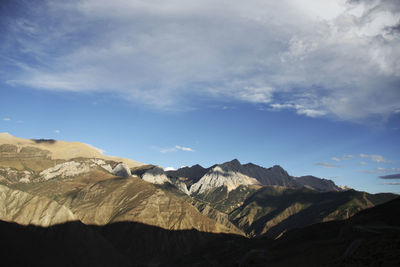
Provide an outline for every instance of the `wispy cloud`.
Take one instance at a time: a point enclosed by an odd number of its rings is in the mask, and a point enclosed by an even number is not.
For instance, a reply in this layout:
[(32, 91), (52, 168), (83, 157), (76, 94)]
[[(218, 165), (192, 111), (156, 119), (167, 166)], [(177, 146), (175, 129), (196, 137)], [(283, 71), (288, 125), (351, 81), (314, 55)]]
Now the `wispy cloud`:
[(400, 182), (385, 182), (381, 183), (384, 185), (400, 185)]
[(56, 134), (60, 134), (61, 131), (59, 130), (54, 130), (55, 135)]
[(395, 0), (359, 1), (344, 1), (340, 0), (324, 1), (310, 0), (254, 1), (250, 3), (237, 0), (206, 1), (186, 0), (161, 1), (121, 0), (117, 1), (99, 0), (75, 0), (67, 2), (43, 1), (39, 8), (37, 3), (24, 3), (24, 8), (36, 11), (30, 16), (5, 17), (1, 48), (4, 59), (0, 63), (0, 68), (11, 70), (1, 76), (12, 85), (23, 85), (36, 89), (81, 92), (110, 92), (126, 100), (158, 109), (186, 109), (197, 104), (190, 100), (194, 97), (217, 101), (223, 98), (230, 102), (239, 101), (268, 105), (274, 110), (289, 109), (298, 114), (313, 117), (325, 116), (354, 121), (368, 121), (372, 118), (382, 120), (399, 111), (400, 95), (397, 90), (400, 79), (400, 66), (397, 59), (400, 55), (399, 23), (400, 9)]
[(3, 121), (10, 121), (12, 119), (8, 118), (3, 118)]
[(393, 174), (389, 175), (379, 176), (379, 178), (384, 179), (400, 179), (400, 173), (396, 173), (398, 174)]
[(367, 170), (357, 170), (357, 172), (372, 174), (383, 174), (392, 172), (400, 172), (400, 168), (385, 168), (379, 167), (379, 168)]
[(180, 151), (189, 152), (195, 152), (195, 150), (189, 147), (179, 146), (181, 145), (177, 145), (173, 147), (162, 148), (152, 147), (157, 150), (161, 153), (163, 154), (176, 152)]
[(306, 106), (298, 104), (288, 103), (280, 104), (282, 103), (275, 103), (273, 104), (269, 104), (273, 111), (274, 110), (279, 110), (288, 109), (295, 110), (297, 114), (315, 118), (316, 117), (320, 117), (326, 115), (327, 113), (326, 111), (319, 109), (315, 109), (319, 107), (314, 106), (314, 108), (309, 108), (310, 105), (306, 105)]
[(189, 147), (185, 147), (177, 145), (176, 144), (175, 148), (182, 151), (190, 152), (194, 152), (194, 150), (193, 149)]
[(359, 154), (360, 158), (369, 158), (373, 161), (379, 163), (385, 163), (390, 162), (382, 156), (380, 155), (373, 155), (363, 154)]
[(326, 168), (337, 168), (341, 166), (339, 165), (329, 163), (315, 163), (316, 166), (322, 166)]
[[(357, 159), (363, 159), (367, 158), (374, 162), (379, 163), (388, 163), (392, 162), (391, 160), (387, 160), (387, 159), (380, 155), (372, 154), (361, 154), (363, 153), (356, 155), (345, 155), (341, 157), (332, 157), (331, 160), (338, 162), (346, 160)], [(366, 163), (367, 162), (364, 161), (360, 162), (360, 165), (365, 165)]]

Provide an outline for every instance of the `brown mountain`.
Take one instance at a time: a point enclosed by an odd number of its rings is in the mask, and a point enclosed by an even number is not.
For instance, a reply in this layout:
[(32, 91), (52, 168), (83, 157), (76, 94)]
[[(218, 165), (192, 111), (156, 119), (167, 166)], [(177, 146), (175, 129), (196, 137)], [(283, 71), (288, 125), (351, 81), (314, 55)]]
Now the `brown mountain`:
[[(396, 198), (393, 194), (370, 194), (353, 190), (342, 191), (331, 181), (310, 176), (298, 178), (292, 177), (281, 167), (264, 168), (250, 163), (243, 165), (237, 160), (215, 165), (207, 169), (198, 165), (167, 173), (160, 167), (141, 164), (128, 160), (105, 156), (90, 146), (53, 140), (26, 140), (2, 134), (0, 140), (0, 220), (18, 223), (19, 225), (3, 223), (4, 229), (16, 230), (23, 243), (25, 234), (30, 238), (49, 238), (51, 243), (68, 234), (85, 236), (87, 243), (77, 243), (68, 237), (64, 245), (68, 247), (73, 244), (88, 253), (88, 259), (82, 260), (88, 265), (106, 265), (115, 259), (115, 265), (148, 264), (158, 264), (163, 263), (183, 265), (199, 262), (208, 265), (214, 261), (241, 265), (264, 259), (266, 250), (273, 251), (272, 243), (279, 247), (279, 242), (271, 241), (293, 231), (318, 223), (349, 218), (358, 212)], [(110, 257), (99, 257), (100, 263), (92, 257), (97, 253), (103, 253), (109, 249)], [(66, 248), (68, 256), (77, 252), (74, 248)], [(58, 257), (61, 252), (44, 245)], [(140, 240), (143, 246), (138, 245), (133, 240)], [(91, 244), (97, 245), (97, 249), (91, 250)], [(187, 259), (185, 255), (190, 255), (193, 260)], [(97, 151), (94, 157), (89, 152)], [(242, 236), (261, 238), (249, 239)], [(268, 261), (274, 260), (268, 256)], [(151, 257), (156, 252), (156, 257)]]

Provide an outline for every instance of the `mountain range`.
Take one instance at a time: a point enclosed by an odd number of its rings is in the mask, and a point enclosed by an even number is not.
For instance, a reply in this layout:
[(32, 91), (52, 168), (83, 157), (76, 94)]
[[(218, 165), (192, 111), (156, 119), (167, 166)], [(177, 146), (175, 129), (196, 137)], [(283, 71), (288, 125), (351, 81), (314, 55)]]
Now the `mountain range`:
[[(241, 164), (237, 159), (205, 168), (197, 164), (191, 167), (184, 167), (174, 171), (165, 171), (160, 166), (150, 165), (127, 159), (106, 156), (98, 149), (82, 143), (40, 139), (36, 140), (22, 139), (3, 133), (0, 137), (0, 210), (1, 232), (11, 229), (22, 241), (37, 236), (54, 243), (58, 237), (70, 233), (87, 237), (88, 243), (78, 245), (92, 257), (98, 253), (102, 255), (99, 259), (87, 259), (75, 265), (100, 265), (109, 266), (110, 261), (120, 266), (147, 264), (160, 265), (173, 262), (179, 265), (192, 265), (197, 261), (207, 265), (211, 259), (221, 260), (206, 248), (213, 242), (221, 246), (233, 246), (230, 251), (214, 246), (215, 251), (226, 253), (244, 251), (250, 254), (237, 260), (236, 264), (256, 259), (267, 250), (289, 240), (292, 233), (308, 227), (335, 223), (339, 220), (350, 220), (358, 212), (395, 199), (396, 195), (387, 193), (371, 194), (337, 186), (333, 181), (312, 176), (292, 177), (280, 166), (265, 168), (251, 163)], [(195, 261), (182, 259), (183, 255), (191, 255)], [(200, 250), (210, 257), (206, 259), (199, 256)], [(70, 246), (78, 241), (69, 240), (64, 246)], [(144, 246), (136, 245), (134, 239), (141, 240)], [(39, 258), (44, 265), (49, 265), (45, 258)], [(94, 243), (98, 247), (92, 248), (86, 245)], [(255, 252), (247, 249), (255, 247)], [(127, 235), (133, 240), (126, 240)], [(151, 253), (158, 254), (152, 258)], [(132, 259), (131, 254), (138, 257)]]

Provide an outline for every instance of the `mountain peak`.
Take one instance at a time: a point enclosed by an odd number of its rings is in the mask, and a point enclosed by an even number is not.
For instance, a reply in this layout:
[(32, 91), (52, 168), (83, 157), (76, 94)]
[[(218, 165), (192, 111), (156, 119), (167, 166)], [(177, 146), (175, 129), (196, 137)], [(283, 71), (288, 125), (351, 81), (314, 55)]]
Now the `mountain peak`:
[(236, 159), (231, 160), (230, 163), (235, 164), (241, 164), (239, 160), (235, 158)]
[(203, 168), (200, 164), (196, 164), (191, 167), (193, 168)]
[(234, 159), (230, 161), (219, 165), (217, 165), (226, 171), (238, 171), (242, 169), (242, 166), (238, 159)]

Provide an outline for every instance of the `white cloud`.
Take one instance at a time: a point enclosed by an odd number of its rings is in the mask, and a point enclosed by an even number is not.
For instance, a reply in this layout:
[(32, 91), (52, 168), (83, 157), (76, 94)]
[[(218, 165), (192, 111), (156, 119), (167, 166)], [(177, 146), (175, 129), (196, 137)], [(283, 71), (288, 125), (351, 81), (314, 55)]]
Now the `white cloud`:
[(318, 166), (322, 166), (326, 168), (337, 168), (341, 166), (339, 165), (328, 163), (317, 163), (314, 165)]
[(271, 102), (271, 100), (273, 93), (273, 89), (269, 87), (255, 88), (257, 87), (244, 87), (244, 88), (238, 91), (237, 93), (237, 97), (238, 99), (250, 102), (259, 103), (267, 103)]
[(297, 114), (309, 116), (307, 117), (319, 117), (327, 114), (325, 113), (327, 112), (318, 110), (310, 109), (299, 109), (298, 111), (297, 109)]
[(180, 151), (189, 152), (195, 152), (195, 150), (189, 147), (186, 147), (177, 145), (173, 147), (162, 148), (152, 147), (157, 150), (161, 153), (163, 154), (176, 152)]
[(304, 115), (306, 116), (315, 118), (316, 117), (320, 117), (326, 115), (327, 113), (326, 111), (314, 109), (307, 108), (303, 105), (291, 103), (282, 103), (284, 104), (278, 103), (273, 103), (275, 104), (270, 104), (270, 107), (274, 110), (291, 109), (296, 110), (296, 113), (300, 115)]
[[(187, 109), (195, 105), (191, 100), (193, 96), (209, 100), (244, 101), (252, 103), (269, 104), (273, 110), (289, 109), (298, 114), (313, 117), (325, 116), (354, 121), (384, 120), (400, 110), (398, 87), (400, 80), (400, 41), (399, 34), (400, 6), (396, 0), (357, 1), (334, 0), (330, 1), (307, 0), (255, 1), (250, 2), (235, 0), (205, 1), (185, 0), (160, 1), (122, 0), (113, 1), (101, 0), (77, 0), (66, 3), (48, 0), (44, 6), (31, 8), (36, 13), (31, 17), (16, 17), (6, 23), (7, 27), (2, 35), (2, 69), (16, 70), (1, 74), (2, 79), (13, 85), (23, 85), (39, 89), (81, 92), (111, 92), (126, 100), (160, 109)], [(20, 58), (30, 59), (24, 62)]]
[(400, 172), (400, 168), (385, 168), (379, 167), (375, 169), (365, 170), (358, 170), (358, 172), (366, 173), (371, 174), (382, 174), (394, 172)]
[(12, 119), (8, 118), (3, 118), (3, 121), (10, 121)]
[(176, 169), (173, 167), (169, 167), (171, 166), (167, 167), (163, 170), (166, 171), (173, 171)]
[(194, 152), (194, 150), (192, 148), (188, 147), (184, 147), (177, 145), (176, 144), (175, 148), (182, 151), (189, 152)]
[(60, 134), (60, 130), (54, 130), (54, 133), (59, 134)]
[[(388, 163), (393, 162), (393, 161), (385, 159), (383, 156), (374, 154), (364, 154), (362, 153), (358, 155), (345, 155), (341, 157), (336, 157), (330, 158), (333, 160), (339, 162), (345, 160), (355, 159), (364, 158), (368, 158), (372, 161), (378, 163)], [(364, 165), (367, 163), (363, 161), (359, 163), (361, 164), (359, 165)]]
[(383, 157), (384, 156), (378, 155), (372, 155), (360, 154), (360, 157), (363, 158), (369, 158), (373, 161), (379, 163), (385, 163), (390, 162)]

